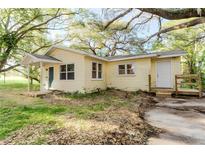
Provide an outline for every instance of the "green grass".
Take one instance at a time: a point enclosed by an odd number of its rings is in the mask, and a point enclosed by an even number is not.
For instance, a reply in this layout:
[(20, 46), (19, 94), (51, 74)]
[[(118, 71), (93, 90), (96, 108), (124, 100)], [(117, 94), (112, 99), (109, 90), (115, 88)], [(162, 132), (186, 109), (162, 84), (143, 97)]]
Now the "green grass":
[[(4, 105), (1, 107), (0, 112), (0, 139), (4, 139), (7, 136), (12, 132), (26, 126), (30, 124), (46, 124), (51, 123), (55, 121), (57, 122), (57, 116), (70, 113), (68, 114), (74, 114), (77, 118), (81, 118), (84, 119), (89, 118), (92, 114), (97, 112), (102, 111), (106, 108), (109, 107), (109, 104), (100, 104), (79, 106), (57, 105), (52, 105), (44, 103), (40, 103), (36, 102), (38, 104), (26, 105), (18, 105), (14, 106), (14, 105), (8, 107), (8, 106), (11, 102), (9, 101), (7, 102), (3, 102)], [(8, 105), (3, 106), (6, 104)]]
[[(9, 107), (8, 104), (12, 102), (6, 102), (8, 103), (7, 106), (5, 106), (1, 104), (0, 115), (0, 139), (2, 139), (9, 135), (10, 133), (27, 125), (32, 124), (39, 124), (37, 123), (46, 124), (55, 121), (55, 116), (66, 111), (66, 107), (64, 106), (54, 105), (50, 105), (40, 102), (39, 104), (39, 102), (35, 104), (26, 106), (24, 105), (17, 105), (15, 106), (13, 105)], [(5, 102), (2, 104), (6, 104)]]
[(98, 92), (88, 93), (82, 93), (78, 92), (70, 93), (66, 93), (64, 96), (68, 98), (77, 99), (83, 99), (96, 98), (98, 96), (102, 96), (104, 94), (103, 91), (102, 92)]
[[(13, 79), (11, 80), (6, 80), (5, 84), (3, 80), (0, 80), (0, 90), (11, 91), (9, 90), (14, 91), (18, 91), (16, 90), (20, 91), (27, 90), (28, 86), (28, 83), (26, 79), (18, 80)], [(34, 83), (31, 88), (34, 90), (38, 90), (40, 86), (39, 87), (39, 83), (35, 82)]]
[[(17, 94), (11, 94), (7, 97), (4, 97), (4, 94), (8, 94), (9, 92), (13, 92), (17, 93), (27, 89), (27, 83), (23, 82), (10, 81), (10, 82), (7, 81), (6, 83), (0, 82), (0, 140), (4, 139), (8, 136), (13, 132), (26, 126), (32, 124), (46, 124), (57, 123), (59, 115), (73, 114), (76, 118), (80, 118), (84, 119), (88, 118), (97, 112), (104, 110), (112, 104), (106, 103), (96, 103), (92, 105), (72, 105), (52, 104), (47, 103), (43, 100), (38, 98), (29, 98), (28, 104), (25, 103), (26, 96), (21, 96)], [(66, 95), (76, 99), (97, 97), (99, 94), (96, 93), (92, 94), (87, 94), (87, 95), (78, 93), (80, 94), (72, 94)], [(41, 143), (43, 141), (39, 140), (37, 143)]]
[(67, 112), (70, 113), (74, 114), (77, 118), (86, 119), (90, 117), (95, 113), (101, 111), (103, 111), (111, 105), (112, 104), (104, 103), (99, 103), (97, 104), (90, 105), (74, 106), (68, 106), (67, 108)]
[[(113, 96), (107, 91), (97, 92), (89, 94), (84, 94), (76, 92), (77, 93), (68, 93), (63, 96), (70, 99), (72, 99), (77, 102), (80, 101), (80, 104), (64, 104), (59, 102), (59, 104), (55, 104), (48, 103), (44, 100), (39, 98), (32, 98), (24, 96), (18, 95), (22, 91), (27, 91), (27, 81), (18, 81), (12, 80), (14, 81), (8, 81), (4, 84), (1, 80), (0, 83), (0, 140), (7, 138), (13, 132), (32, 124), (45, 124), (49, 126), (49, 130), (44, 131), (48, 133), (54, 129), (56, 124), (61, 127), (63, 127), (62, 122), (63, 118), (59, 119), (59, 117), (66, 116), (72, 114), (75, 118), (80, 119), (88, 119), (97, 113), (105, 110), (111, 106), (119, 107), (128, 106), (129, 102), (128, 100), (121, 99), (117, 96)], [(36, 140), (35, 144), (42, 144), (44, 141), (44, 139), (40, 138)], [(39, 87), (38, 83), (33, 85), (37, 88)]]

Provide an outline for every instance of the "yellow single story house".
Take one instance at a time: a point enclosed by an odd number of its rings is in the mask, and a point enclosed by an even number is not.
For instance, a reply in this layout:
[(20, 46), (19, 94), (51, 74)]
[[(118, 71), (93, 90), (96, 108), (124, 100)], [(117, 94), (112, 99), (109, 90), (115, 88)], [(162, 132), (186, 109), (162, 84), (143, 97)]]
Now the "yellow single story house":
[[(180, 74), (181, 72), (180, 66), (181, 56), (185, 55), (185, 51), (180, 51), (158, 52), (145, 54), (129, 55), (125, 55), (106, 57), (100, 57), (90, 53), (82, 51), (72, 49), (61, 46), (53, 46), (43, 55), (27, 54), (22, 61), (22, 64), (28, 66), (32, 65), (36, 65), (40, 66), (41, 71), (40, 80), (40, 87), (41, 91), (56, 90), (60, 90), (68, 92), (91, 92), (99, 89), (114, 88), (123, 90), (128, 91), (134, 91), (141, 90), (148, 91), (150, 83), (152, 87), (167, 88), (174, 88), (174, 78), (176, 74)], [(151, 76), (151, 81), (148, 80)]]

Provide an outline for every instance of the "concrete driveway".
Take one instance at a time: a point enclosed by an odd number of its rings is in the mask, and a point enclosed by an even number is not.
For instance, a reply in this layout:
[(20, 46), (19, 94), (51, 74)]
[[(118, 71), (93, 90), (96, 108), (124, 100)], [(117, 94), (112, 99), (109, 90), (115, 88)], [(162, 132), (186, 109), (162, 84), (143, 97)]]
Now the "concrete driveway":
[(205, 144), (205, 98), (201, 99), (183, 99), (169, 98), (165, 98), (160, 100), (158, 98), (159, 103), (157, 105), (154, 109), (152, 109), (145, 114), (145, 118), (148, 122), (150, 124), (157, 127), (163, 129), (162, 133), (157, 136), (158, 137), (153, 137), (149, 139), (148, 144)]

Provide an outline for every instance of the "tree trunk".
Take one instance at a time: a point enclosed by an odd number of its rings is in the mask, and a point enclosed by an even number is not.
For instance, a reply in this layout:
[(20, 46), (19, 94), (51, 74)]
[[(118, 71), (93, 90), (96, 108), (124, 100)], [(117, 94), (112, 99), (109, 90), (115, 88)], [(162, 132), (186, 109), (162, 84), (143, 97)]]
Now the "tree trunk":
[(33, 78), (30, 78), (30, 84), (33, 85)]

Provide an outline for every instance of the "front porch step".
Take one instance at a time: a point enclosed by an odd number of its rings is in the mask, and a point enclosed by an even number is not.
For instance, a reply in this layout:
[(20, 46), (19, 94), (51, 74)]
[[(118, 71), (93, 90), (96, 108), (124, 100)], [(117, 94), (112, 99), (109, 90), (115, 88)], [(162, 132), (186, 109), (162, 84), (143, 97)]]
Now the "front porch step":
[(172, 96), (172, 92), (158, 91), (156, 93), (157, 98), (158, 97), (171, 97)]
[(151, 91), (156, 92), (168, 92), (173, 93), (175, 90), (171, 88), (152, 88)]

